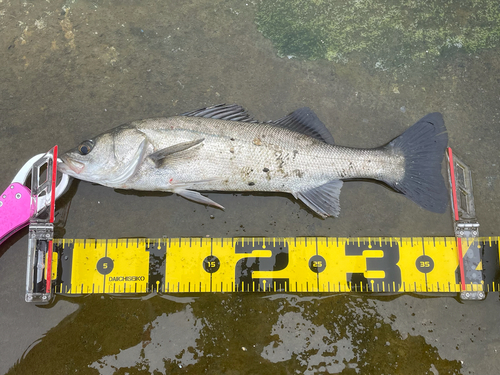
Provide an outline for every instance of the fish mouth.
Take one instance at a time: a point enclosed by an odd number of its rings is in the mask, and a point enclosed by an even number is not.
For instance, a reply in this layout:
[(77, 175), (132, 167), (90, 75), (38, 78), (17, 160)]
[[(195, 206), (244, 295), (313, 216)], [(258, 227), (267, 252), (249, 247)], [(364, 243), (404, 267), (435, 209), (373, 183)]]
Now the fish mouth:
[(85, 166), (86, 165), (82, 163), (72, 159), (65, 157), (61, 157), (61, 159), (63, 163), (58, 165), (58, 168), (61, 172), (66, 173), (70, 171), (71, 171), (78, 175), (84, 170)]

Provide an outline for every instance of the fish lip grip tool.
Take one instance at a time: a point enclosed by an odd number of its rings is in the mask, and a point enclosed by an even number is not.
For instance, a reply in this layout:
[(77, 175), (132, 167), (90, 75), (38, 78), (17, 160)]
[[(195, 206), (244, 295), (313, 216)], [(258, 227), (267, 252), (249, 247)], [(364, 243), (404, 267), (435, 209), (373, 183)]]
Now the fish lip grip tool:
[[(48, 303), (52, 299), (53, 293), (52, 283), (53, 279), (52, 265), (54, 259), (52, 250), (55, 203), (56, 198), (63, 194), (69, 182), (69, 176), (64, 174), (56, 188), (57, 174), (57, 145), (45, 154), (36, 155), (27, 162), (16, 175), (11, 183), (0, 197), (0, 244), (5, 241), (8, 237), (29, 223), (29, 235), (27, 265), (26, 288), (25, 300), (29, 302)], [(31, 172), (31, 190), (24, 185), (27, 178)]]
[[(36, 155), (29, 159), (18, 172), (10, 184), (0, 196), (0, 245), (13, 234), (29, 224), (30, 217), (39, 214), (50, 201), (50, 197), (43, 195), (37, 197), (36, 202), (32, 202), (31, 191), (28, 187), (24, 185), (28, 177), (36, 165), (40, 167), (47, 163), (48, 160), (55, 158), (56, 162), (54, 166), (55, 171), (57, 166), (57, 145), (49, 153)], [(69, 182), (69, 176), (63, 174), (60, 182), (55, 189), (55, 199), (63, 194), (67, 187)]]

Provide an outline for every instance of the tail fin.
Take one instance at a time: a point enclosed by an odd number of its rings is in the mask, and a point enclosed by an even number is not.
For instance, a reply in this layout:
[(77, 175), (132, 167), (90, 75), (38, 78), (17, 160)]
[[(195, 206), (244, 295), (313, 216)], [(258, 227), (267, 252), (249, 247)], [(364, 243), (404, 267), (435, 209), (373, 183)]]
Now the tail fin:
[(401, 181), (389, 183), (390, 186), (427, 210), (438, 213), (445, 213), (448, 203), (448, 194), (441, 171), (441, 165), (447, 145), (448, 139), (442, 115), (437, 112), (426, 115), (402, 134), (387, 144), (386, 148), (403, 151), (405, 159), (405, 175)]

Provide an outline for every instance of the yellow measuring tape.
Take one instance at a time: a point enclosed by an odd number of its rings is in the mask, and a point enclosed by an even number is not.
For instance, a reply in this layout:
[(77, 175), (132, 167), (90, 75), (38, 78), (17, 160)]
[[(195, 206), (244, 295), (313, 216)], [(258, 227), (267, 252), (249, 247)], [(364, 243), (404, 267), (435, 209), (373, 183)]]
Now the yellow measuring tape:
[[(105, 240), (88, 239), (84, 240), (55, 239), (52, 273), (56, 293), (66, 295), (100, 293), (123, 294), (152, 293), (247, 292), (444, 292), (457, 293), (461, 292), (459, 265), (456, 241), (455, 237), (428, 237), (408, 238), (390, 237), (372, 238), (301, 237), (297, 238), (181, 238), (151, 239), (137, 238)], [(468, 280), (475, 280), (465, 285), (467, 291), (498, 291), (498, 283), (494, 280), (484, 280), (482, 260), (473, 254), (482, 253), (493, 254), (498, 266), (498, 237), (462, 239), (467, 267)]]

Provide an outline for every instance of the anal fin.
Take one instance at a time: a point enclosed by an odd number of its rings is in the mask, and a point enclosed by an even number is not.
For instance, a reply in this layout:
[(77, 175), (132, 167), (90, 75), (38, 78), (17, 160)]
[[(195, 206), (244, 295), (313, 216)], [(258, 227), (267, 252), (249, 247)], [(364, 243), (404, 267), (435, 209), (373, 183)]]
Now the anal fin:
[(330, 216), (338, 216), (340, 212), (340, 206), (339, 197), (341, 188), (344, 183), (340, 180), (334, 180), (325, 184), (306, 190), (295, 193), (294, 195), (310, 208), (323, 218)]

